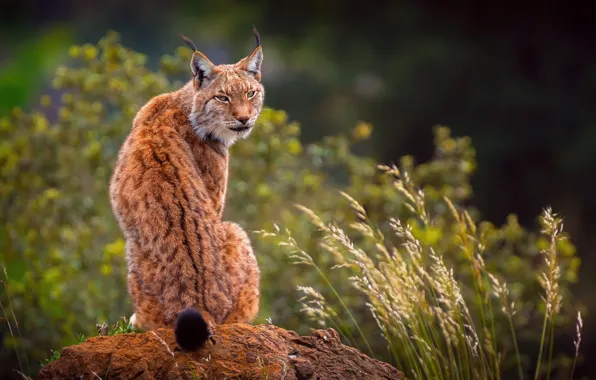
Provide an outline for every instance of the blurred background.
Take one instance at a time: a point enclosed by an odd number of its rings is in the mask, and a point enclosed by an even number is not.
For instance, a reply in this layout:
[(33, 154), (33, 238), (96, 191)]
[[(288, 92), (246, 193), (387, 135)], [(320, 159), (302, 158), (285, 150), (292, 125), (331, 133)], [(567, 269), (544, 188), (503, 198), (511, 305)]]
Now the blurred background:
[[(473, 195), (466, 201), (474, 204), (482, 218), (501, 226), (510, 212), (517, 214), (521, 226), (536, 227), (536, 216), (547, 204), (565, 217), (565, 226), (582, 261), (579, 279), (571, 290), (589, 309), (596, 306), (593, 291), (596, 281), (591, 272), (596, 262), (596, 126), (596, 7), (594, 2), (542, 3), (507, 1), (489, 5), (468, 1), (437, 2), (377, 1), (373, 5), (335, 0), (289, 2), (263, 1), (170, 1), (3, 0), (0, 10), (0, 116), (9, 115), (16, 106), (26, 112), (38, 106), (42, 94), (58, 99), (61, 91), (51, 88), (55, 70), (69, 61), (69, 48), (74, 44), (95, 44), (111, 30), (119, 32), (122, 45), (146, 55), (147, 66), (156, 70), (163, 55), (173, 54), (182, 44), (177, 34), (186, 34), (216, 64), (237, 61), (252, 50), (251, 28), (255, 24), (261, 35), (265, 57), (263, 71), (267, 107), (286, 110), (288, 119), (301, 122), (300, 141), (304, 144), (347, 131), (364, 121), (375, 127), (371, 138), (353, 148), (357, 153), (383, 163), (399, 162), (400, 157), (411, 154), (420, 162), (433, 157), (433, 126), (440, 123), (450, 127), (454, 136), (470, 136), (476, 152), (477, 170), (471, 181)], [(592, 316), (585, 319), (587, 353), (595, 330)], [(7, 236), (0, 235), (0, 248), (7, 249)], [(21, 263), (7, 267), (18, 273)], [(56, 118), (56, 110), (49, 112), (48, 119)], [(586, 374), (590, 369), (586, 364), (579, 370)], [(23, 336), (28, 326), (21, 325)]]

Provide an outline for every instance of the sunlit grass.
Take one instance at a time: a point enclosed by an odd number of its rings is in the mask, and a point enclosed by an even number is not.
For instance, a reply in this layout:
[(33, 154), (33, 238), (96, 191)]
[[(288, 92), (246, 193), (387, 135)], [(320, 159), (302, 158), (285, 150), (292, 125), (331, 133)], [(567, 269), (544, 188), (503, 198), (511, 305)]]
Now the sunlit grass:
[[(448, 198), (444, 198), (444, 206), (450, 210), (455, 239), (472, 274), (465, 285), (452, 266), (448, 266), (439, 245), (423, 241), (415, 237), (414, 227), (431, 229), (435, 222), (428, 211), (424, 192), (413, 183), (408, 173), (395, 167), (379, 166), (381, 170), (394, 178), (394, 189), (401, 194), (414, 218), (406, 220), (392, 217), (388, 220), (393, 236), (388, 236), (372, 224), (363, 206), (347, 194), (341, 193), (356, 214), (356, 221), (349, 225), (360, 244), (335, 223), (326, 223), (313, 211), (303, 206), (297, 206), (323, 235), (319, 246), (331, 255), (336, 265), (331, 270), (347, 269), (350, 273), (348, 281), (366, 297), (368, 306), (387, 344), (387, 348), (400, 369), (411, 379), (501, 379), (504, 355), (513, 355), (517, 366), (517, 377), (524, 379), (524, 371), (513, 317), (517, 312), (515, 302), (511, 297), (507, 281), (488, 269), (484, 261), (486, 242), (483, 234), (465, 209), (456, 207)], [(303, 311), (313, 320), (322, 325), (338, 329), (347, 344), (359, 345), (348, 326), (354, 325), (364, 345), (363, 350), (371, 352), (370, 346), (353, 315), (333, 286), (324, 270), (316, 264), (311, 255), (302, 249), (290, 232), (276, 226), (272, 232), (258, 231), (263, 237), (275, 237), (281, 246), (287, 247), (294, 264), (309, 266), (317, 272), (334, 297), (327, 299), (313, 287), (299, 286)], [(544, 290), (544, 294), (536, 294), (536, 298), (541, 297), (545, 310), (538, 358), (534, 371), (536, 379), (545, 376), (548, 380), (552, 371), (553, 342), (555, 322), (561, 306), (562, 296), (558, 289), (560, 270), (557, 253), (557, 244), (564, 238), (562, 220), (548, 208), (543, 211), (540, 220), (542, 228), (541, 233), (549, 242), (548, 247), (541, 251), (543, 268), (538, 279)], [(513, 352), (506, 352), (498, 347), (495, 325), (496, 313), (502, 313), (508, 320)], [(576, 347), (574, 366), (579, 355), (582, 321), (578, 313)], [(473, 290), (473, 296), (464, 297), (463, 287)], [(393, 248), (387, 242), (391, 240), (399, 242)], [(342, 315), (347, 315), (349, 321), (342, 320)]]

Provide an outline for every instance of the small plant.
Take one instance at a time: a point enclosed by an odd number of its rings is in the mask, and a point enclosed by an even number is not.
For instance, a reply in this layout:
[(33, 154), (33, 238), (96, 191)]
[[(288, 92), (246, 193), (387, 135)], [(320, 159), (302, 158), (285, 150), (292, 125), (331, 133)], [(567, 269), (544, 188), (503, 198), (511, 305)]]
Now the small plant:
[(121, 319), (111, 326), (108, 333), (109, 336), (120, 334), (131, 333), (136, 333), (137, 331), (130, 323), (129, 319), (128, 318), (123, 316)]
[(77, 334), (77, 344), (81, 344), (85, 342), (86, 338), (87, 337), (83, 334)]
[(96, 325), (98, 336), (110, 336), (119, 334), (132, 333), (138, 332), (137, 331), (126, 317), (121, 317), (121, 319), (114, 324), (109, 325), (105, 322)]
[(186, 359), (186, 362), (187, 366), (191, 373), (192, 377), (194, 380), (198, 380), (200, 379), (197, 373), (196, 374), (196, 370)]
[(55, 350), (51, 350), (51, 356), (48, 358), (44, 360), (40, 363), (42, 367), (43, 367), (56, 360), (60, 359), (61, 354), (60, 351)]
[(261, 370), (261, 375), (262, 379), (269, 379), (269, 368), (266, 364), (263, 358), (259, 357), (257, 358), (259, 367)]

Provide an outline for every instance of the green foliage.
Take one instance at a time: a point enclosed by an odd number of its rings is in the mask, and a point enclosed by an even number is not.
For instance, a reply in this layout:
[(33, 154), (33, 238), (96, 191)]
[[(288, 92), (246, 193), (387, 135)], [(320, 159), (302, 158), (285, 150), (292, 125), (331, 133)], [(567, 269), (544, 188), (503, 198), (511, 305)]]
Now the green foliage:
[(83, 334), (77, 334), (77, 338), (76, 343), (79, 344), (83, 343), (86, 339), (86, 336)]
[(59, 350), (51, 350), (51, 354), (52, 353), (50, 357), (41, 361), (40, 364), (41, 367), (45, 366), (52, 362), (57, 360), (60, 359), (61, 353)]
[(132, 333), (138, 332), (135, 329), (126, 317), (122, 317), (121, 319), (114, 324), (110, 326), (108, 333), (109, 336), (121, 334)]
[[(42, 96), (39, 106), (27, 112), (17, 109), (0, 120), (0, 203), (4, 218), (0, 222), (0, 263), (6, 265), (9, 277), (8, 289), (19, 324), (27, 327), (19, 338), (20, 346), (38, 360), (45, 356), (49, 348), (73, 344), (76, 333), (93, 334), (96, 323), (116, 320), (133, 312), (126, 288), (124, 241), (108, 204), (108, 182), (116, 155), (138, 109), (155, 95), (178, 88), (188, 77), (189, 49), (179, 48), (174, 56), (164, 56), (155, 72), (146, 66), (146, 56), (120, 46), (116, 33), (110, 33), (96, 45), (73, 46), (69, 51), (72, 61), (56, 70), (54, 85), (61, 93), (60, 100)], [(330, 137), (304, 147), (300, 140), (300, 124), (288, 121), (285, 112), (265, 109), (252, 136), (232, 147), (229, 188), (225, 216), (252, 231), (273, 228), (274, 223), (288, 228), (323, 271), (336, 264), (335, 259), (317, 245), (320, 234), (292, 205), (298, 203), (311, 209), (324, 220), (355, 221), (352, 210), (337, 193), (338, 188), (357, 198), (380, 231), (390, 231), (387, 215), (408, 220), (414, 236), (425, 244), (435, 246), (454, 267), (464, 283), (475, 275), (459, 245), (457, 227), (443, 197), (448, 197), (457, 208), (465, 206), (472, 220), (479, 221), (478, 212), (468, 205), (472, 194), (470, 179), (476, 168), (475, 153), (469, 138), (452, 138), (447, 127), (435, 128), (435, 157), (427, 163), (416, 164), (412, 157), (405, 156), (399, 164), (424, 191), (427, 213), (433, 217), (433, 225), (425, 226), (414, 223), (416, 216), (408, 209), (405, 195), (395, 191), (392, 179), (376, 170), (374, 160), (352, 154), (353, 147), (370, 135), (372, 127), (362, 122), (349, 133)], [(507, 278), (509, 290), (518, 310), (512, 321), (521, 330), (520, 341), (540, 340), (540, 332), (532, 328), (540, 318), (541, 304), (537, 298), (540, 248), (549, 243), (518, 225), (514, 215), (501, 228), (486, 222), (475, 222), (485, 237), (485, 266), (498, 276)], [(255, 235), (252, 240), (262, 273), (262, 299), (259, 323), (270, 317), (275, 324), (306, 334), (308, 324), (296, 291), (298, 284), (327, 285), (318, 274), (289, 264), (285, 253), (274, 244)], [(351, 282), (338, 270), (327, 277), (353, 314), (353, 321), (344, 328), (355, 337), (352, 344), (365, 346), (361, 336), (378, 337), (377, 325), (365, 305), (365, 296), (354, 292)], [(559, 292), (563, 295), (563, 310), (571, 310), (568, 285), (576, 280), (579, 262), (572, 244), (567, 241), (561, 244)], [(382, 339), (368, 339), (374, 355), (388, 359)], [(509, 329), (507, 318), (494, 320), (497, 331)], [(360, 246), (368, 251), (375, 243), (363, 239)], [(563, 313), (558, 321), (565, 324), (572, 319)], [(362, 334), (355, 334), (358, 325)]]

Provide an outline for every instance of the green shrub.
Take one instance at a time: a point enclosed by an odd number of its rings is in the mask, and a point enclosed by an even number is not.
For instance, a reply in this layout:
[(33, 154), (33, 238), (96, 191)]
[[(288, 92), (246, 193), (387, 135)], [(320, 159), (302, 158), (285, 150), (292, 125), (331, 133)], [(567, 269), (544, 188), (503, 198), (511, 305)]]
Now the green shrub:
[[(108, 183), (115, 158), (137, 110), (153, 96), (178, 88), (188, 77), (189, 49), (179, 48), (174, 56), (163, 56), (157, 70), (148, 69), (145, 56), (120, 46), (117, 33), (110, 33), (96, 45), (73, 46), (70, 50), (71, 62), (57, 69), (53, 85), (61, 94), (58, 100), (43, 95), (39, 105), (27, 112), (17, 109), (0, 120), (0, 200), (3, 217), (0, 221), (0, 264), (6, 266), (9, 279), (0, 299), (7, 306), (9, 297), (22, 333), (15, 338), (16, 345), (35, 362), (47, 357), (50, 349), (74, 343), (77, 335), (94, 333), (96, 323), (113, 322), (132, 313), (125, 280), (124, 240), (109, 207)], [(436, 155), (429, 163), (417, 164), (406, 155), (399, 164), (425, 193), (425, 210), (434, 223), (426, 226), (409, 222), (417, 218), (408, 207), (408, 196), (395, 190), (392, 179), (376, 170), (374, 159), (354, 155), (353, 148), (371, 134), (372, 126), (362, 122), (348, 133), (324, 138), (321, 142), (302, 146), (299, 123), (288, 121), (285, 112), (266, 109), (251, 137), (233, 146), (225, 218), (236, 221), (249, 230), (271, 230), (274, 224), (285, 226), (325, 273), (337, 260), (317, 245), (320, 235), (305, 216), (297, 213), (292, 204), (303, 204), (325, 220), (348, 222), (356, 220), (349, 205), (337, 193), (337, 188), (357, 198), (384, 236), (391, 236), (388, 216), (407, 221), (414, 237), (440, 253), (466, 284), (476, 275), (458, 239), (461, 231), (443, 197), (448, 197), (457, 209), (465, 208), (474, 222), (480, 220), (478, 212), (468, 205), (472, 195), (470, 179), (476, 168), (474, 149), (469, 138), (451, 138), (448, 127), (435, 128)], [(501, 228), (486, 222), (475, 222), (485, 239), (484, 266), (499, 278), (506, 278), (511, 298), (519, 311), (512, 317), (513, 324), (520, 329), (519, 341), (540, 341), (541, 331), (534, 329), (544, 307), (536, 295), (541, 288), (536, 275), (541, 272), (540, 249), (549, 243), (519, 226), (513, 214)], [(304, 333), (308, 332), (308, 318), (300, 312), (298, 284), (326, 285), (318, 274), (290, 264), (284, 251), (269, 241), (253, 235), (253, 243), (262, 271), (262, 305), (258, 323), (270, 318), (275, 324)], [(358, 325), (364, 337), (379, 337), (377, 325), (365, 304), (367, 296), (357, 293), (341, 271), (332, 271), (327, 277), (357, 321), (342, 328), (354, 336), (352, 343), (364, 347), (363, 339), (353, 332)], [(579, 262), (572, 244), (566, 239), (558, 245), (560, 267), (559, 292), (563, 297), (563, 311), (572, 309), (568, 285), (576, 280)], [(377, 356), (388, 360), (383, 339), (369, 339), (370, 350)], [(508, 331), (508, 319), (495, 317), (495, 332)], [(376, 242), (360, 238), (361, 249), (372, 252)], [(10, 368), (17, 363), (3, 351), (0, 361)], [(508, 347), (509, 338), (497, 333), (498, 347)], [(557, 322), (570, 324), (572, 317), (562, 312)], [(388, 247), (398, 243), (387, 238)], [(12, 339), (5, 338), (4, 345), (11, 345)], [(322, 291), (329, 300), (329, 289)]]

